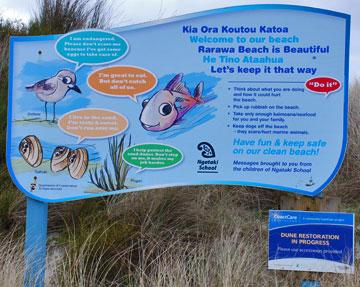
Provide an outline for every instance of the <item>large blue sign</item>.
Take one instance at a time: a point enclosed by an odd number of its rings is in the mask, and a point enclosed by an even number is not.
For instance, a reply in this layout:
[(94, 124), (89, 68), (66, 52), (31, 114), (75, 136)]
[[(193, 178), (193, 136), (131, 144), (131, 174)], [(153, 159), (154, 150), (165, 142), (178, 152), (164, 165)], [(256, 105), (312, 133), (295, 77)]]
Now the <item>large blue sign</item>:
[(344, 213), (320, 212), (288, 211), (270, 210), (269, 215), (269, 260), (268, 265), (269, 269), (306, 271), (348, 273), (354, 273), (354, 214)]
[(8, 168), (15, 183), (27, 196), (45, 202), (60, 202), (155, 188), (188, 185), (220, 184), (257, 186), (316, 196), (329, 184), (341, 166), (346, 147), (350, 16), (336, 12), (306, 7), (282, 5), (256, 5), (226, 8), (187, 15), (159, 22), (114, 29), (110, 32), (95, 30), (75, 31), (69, 34), (34, 37), (12, 37), (11, 42), (7, 151)]

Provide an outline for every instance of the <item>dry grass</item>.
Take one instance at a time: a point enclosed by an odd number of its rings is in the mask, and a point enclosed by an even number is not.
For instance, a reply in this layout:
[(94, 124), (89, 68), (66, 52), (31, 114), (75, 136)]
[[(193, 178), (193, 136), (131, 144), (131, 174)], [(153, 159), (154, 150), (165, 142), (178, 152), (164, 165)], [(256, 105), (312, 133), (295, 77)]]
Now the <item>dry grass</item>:
[[(138, 227), (139, 233), (133, 235), (126, 245), (111, 244), (111, 227), (119, 223), (120, 219), (114, 220), (106, 228), (100, 224), (93, 228), (91, 232), (78, 237), (74, 226), (68, 228), (68, 236), (66, 244), (61, 245), (62, 255), (57, 263), (48, 286), (56, 286), (103, 287), (107, 286), (152, 287), (173, 287), (222, 286), (226, 287), (261, 286), (298, 286), (301, 279), (320, 279), (323, 286), (344, 286), (351, 287), (360, 286), (359, 265), (354, 275), (328, 274), (297, 272), (277, 272), (267, 270), (266, 252), (267, 244), (267, 218), (250, 209), (243, 209), (240, 214), (234, 207), (236, 203), (230, 203), (230, 197), (226, 196), (225, 200), (230, 206), (230, 211), (217, 212), (225, 206), (214, 203), (215, 211), (209, 216), (212, 223), (217, 216), (220, 230), (197, 239), (188, 235), (188, 229), (174, 227), (167, 230), (163, 227), (159, 227), (158, 219), (152, 216), (160, 201), (152, 201), (148, 208), (144, 208), (145, 216)], [(0, 286), (21, 286), (22, 278), (21, 242), (7, 237), (1, 242), (0, 255)], [(206, 191), (197, 197), (202, 202), (206, 202), (209, 195)], [(231, 222), (223, 216), (224, 212), (232, 217)], [(206, 212), (207, 208), (201, 208), (197, 213)], [(135, 208), (131, 210), (137, 215), (139, 211)], [(128, 204), (123, 202), (123, 207), (130, 208)], [(232, 199), (236, 199), (236, 195), (232, 192)]]
[(15, 239), (14, 235), (11, 233), (2, 238), (1, 236), (0, 243), (0, 287), (7, 287), (22, 286), (23, 280), (23, 268), (24, 268), (22, 252), (23, 244), (21, 239)]
[(32, 35), (57, 34), (63, 33), (69, 31), (85, 28), (100, 28), (104, 29), (110, 26), (112, 17), (111, 9), (112, 8), (108, 0), (99, 0), (95, 1), (87, 0), (38, 0), (38, 5), (29, 25), (29, 33)]
[(328, 194), (334, 194), (341, 197), (343, 204), (347, 207), (359, 206), (360, 202), (360, 128), (360, 81), (357, 80), (352, 83), (350, 87), (349, 107), (348, 116), (348, 139), (346, 155), (340, 170), (333, 182), (326, 188), (325, 193)]

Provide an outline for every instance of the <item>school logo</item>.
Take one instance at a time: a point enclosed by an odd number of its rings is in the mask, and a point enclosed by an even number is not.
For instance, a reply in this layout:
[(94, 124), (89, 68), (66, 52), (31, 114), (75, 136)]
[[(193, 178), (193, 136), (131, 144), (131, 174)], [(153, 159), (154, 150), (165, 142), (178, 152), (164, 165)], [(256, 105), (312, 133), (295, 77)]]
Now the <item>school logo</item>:
[(202, 151), (201, 154), (204, 158), (213, 158), (217, 155), (215, 155), (215, 151), (213, 147), (210, 143), (206, 142), (202, 142), (197, 145), (198, 150)]
[(197, 145), (197, 149), (202, 152), (201, 153), (202, 159), (198, 159), (197, 162), (198, 168), (197, 173), (218, 173), (218, 168), (219, 160), (215, 159), (216, 156), (214, 147), (209, 143), (207, 142), (202, 142)]

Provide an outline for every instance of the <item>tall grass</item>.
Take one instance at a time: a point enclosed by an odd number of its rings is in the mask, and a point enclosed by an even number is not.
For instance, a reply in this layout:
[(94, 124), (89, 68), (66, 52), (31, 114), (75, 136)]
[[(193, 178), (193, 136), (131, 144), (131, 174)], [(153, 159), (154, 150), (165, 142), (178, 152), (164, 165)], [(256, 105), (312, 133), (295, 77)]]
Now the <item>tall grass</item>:
[[(91, 287), (123, 286), (130, 287), (198, 287), (289, 286), (299, 286), (302, 279), (319, 279), (323, 287), (344, 286), (351, 287), (360, 286), (360, 266), (356, 266), (355, 275), (276, 271), (267, 270), (267, 217), (252, 209), (257, 205), (255, 197), (243, 205), (240, 211), (237, 207), (242, 195), (248, 196), (246, 190), (230, 190), (228, 194), (210, 190), (200, 191), (187, 199), (181, 198), (186, 202), (171, 214), (175, 203), (182, 197), (181, 192), (187, 196), (191, 194), (191, 189), (184, 189), (180, 191), (170, 190), (167, 195), (161, 191), (153, 191), (131, 195), (126, 195), (119, 199), (119, 208), (123, 207), (125, 211), (119, 210), (117, 218), (108, 221), (94, 216), (88, 224), (92, 229), (82, 229), (84, 225), (68, 225), (66, 235), (61, 243), (56, 245), (61, 251), (61, 255), (53, 267), (47, 286), (66, 287), (64, 286)], [(0, 242), (0, 286), (21, 286), (23, 271), (22, 267), (21, 242), (9, 237)], [(192, 228), (181, 221), (197, 223), (203, 225), (203, 229)], [(133, 226), (130, 232), (124, 229), (124, 220), (129, 220), (129, 226)], [(133, 204), (135, 199), (148, 205)], [(205, 215), (209, 217), (207, 221), (202, 220)], [(193, 218), (193, 214), (199, 214), (198, 218)], [(267, 206), (261, 206), (265, 213)], [(183, 216), (175, 221), (181, 212)], [(197, 205), (197, 211), (192, 209)], [(207, 213), (211, 207), (212, 213)]]
[(122, 156), (124, 151), (126, 147), (130, 147), (131, 143), (131, 135), (127, 145), (125, 143), (126, 136), (125, 134), (120, 137), (113, 137), (108, 139), (108, 151), (109, 153), (107, 157), (109, 157), (111, 162), (111, 172), (108, 166), (108, 158), (105, 158), (103, 164), (100, 168), (96, 167), (89, 171), (91, 183), (100, 189), (106, 191), (111, 191), (120, 190), (128, 187), (125, 184), (128, 173), (132, 167), (124, 161)]
[(350, 207), (359, 206), (360, 202), (360, 125), (360, 80), (356, 80), (351, 83), (350, 87), (348, 119), (348, 140), (346, 154), (341, 168), (338, 174), (332, 183), (327, 188), (325, 191), (326, 194), (334, 194), (340, 197), (345, 205)]
[[(26, 33), (27, 29), (26, 25), (20, 21), (12, 21), (2, 18), (0, 13), (0, 171), (6, 170), (5, 163), (5, 150), (6, 128), (7, 120), (6, 122), (7, 110), (7, 103), (8, 69), (9, 47), (9, 39), (10, 35), (23, 35)], [(2, 182), (6, 184), (10, 181), (6, 173), (0, 172), (0, 186)]]
[[(90, 233), (86, 234), (86, 238), (81, 245), (77, 244), (77, 238), (75, 237), (73, 232), (69, 231), (69, 235), (68, 239), (71, 244), (64, 248), (62, 256), (55, 262), (56, 266), (53, 270), (53, 276), (47, 281), (53, 286), (85, 286), (89, 287), (106, 286), (116, 286), (115, 282), (108, 281), (108, 273), (112, 271), (112, 267), (117, 264), (118, 256), (109, 257), (108, 251), (109, 247), (105, 244), (99, 244), (102, 240), (102, 236), (106, 237), (107, 229), (98, 234), (96, 226)], [(106, 261), (102, 259), (106, 257)]]
[(111, 7), (108, 0), (99, 0), (95, 1), (87, 0), (40, 0), (38, 7), (31, 20), (29, 26), (29, 34), (34, 35), (57, 34), (65, 33), (69, 31), (85, 28), (104, 28), (109, 27), (111, 20)]
[(22, 238), (16, 239), (12, 233), (8, 233), (10, 234), (4, 235), (0, 234), (0, 286), (3, 287), (23, 286), (23, 272), (24, 268), (22, 252), (23, 245), (22, 242)]
[[(6, 94), (7, 84), (8, 61), (9, 55), (9, 36), (12, 35), (16, 36), (17, 35), (23, 35), (27, 33), (27, 26), (22, 22), (18, 20), (14, 21), (3, 19), (0, 13), (0, 76), (1, 106), (2, 110), (5, 106), (6, 108), (6, 103), (3, 98)], [(1, 125), (3, 122), (1, 120)]]

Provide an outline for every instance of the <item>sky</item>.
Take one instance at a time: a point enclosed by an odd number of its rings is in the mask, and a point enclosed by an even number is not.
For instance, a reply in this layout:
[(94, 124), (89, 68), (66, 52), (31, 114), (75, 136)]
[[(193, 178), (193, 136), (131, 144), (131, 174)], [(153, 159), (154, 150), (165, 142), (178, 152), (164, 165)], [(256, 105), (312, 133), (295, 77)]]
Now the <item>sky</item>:
[[(351, 79), (355, 78), (360, 78), (360, 0), (287, 0), (274, 0), (270, 1), (262, 0), (165, 0), (125, 0), (119, 1), (113, 0), (113, 7), (112, 11), (115, 15), (112, 26), (115, 27), (144, 22), (179, 15), (222, 7), (253, 4), (288, 4), (309, 6), (338, 11), (352, 15), (351, 36), (351, 44), (350, 75)], [(35, 8), (34, 6), (37, 0), (0, 0), (0, 14), (7, 18), (20, 19), (27, 22)]]

